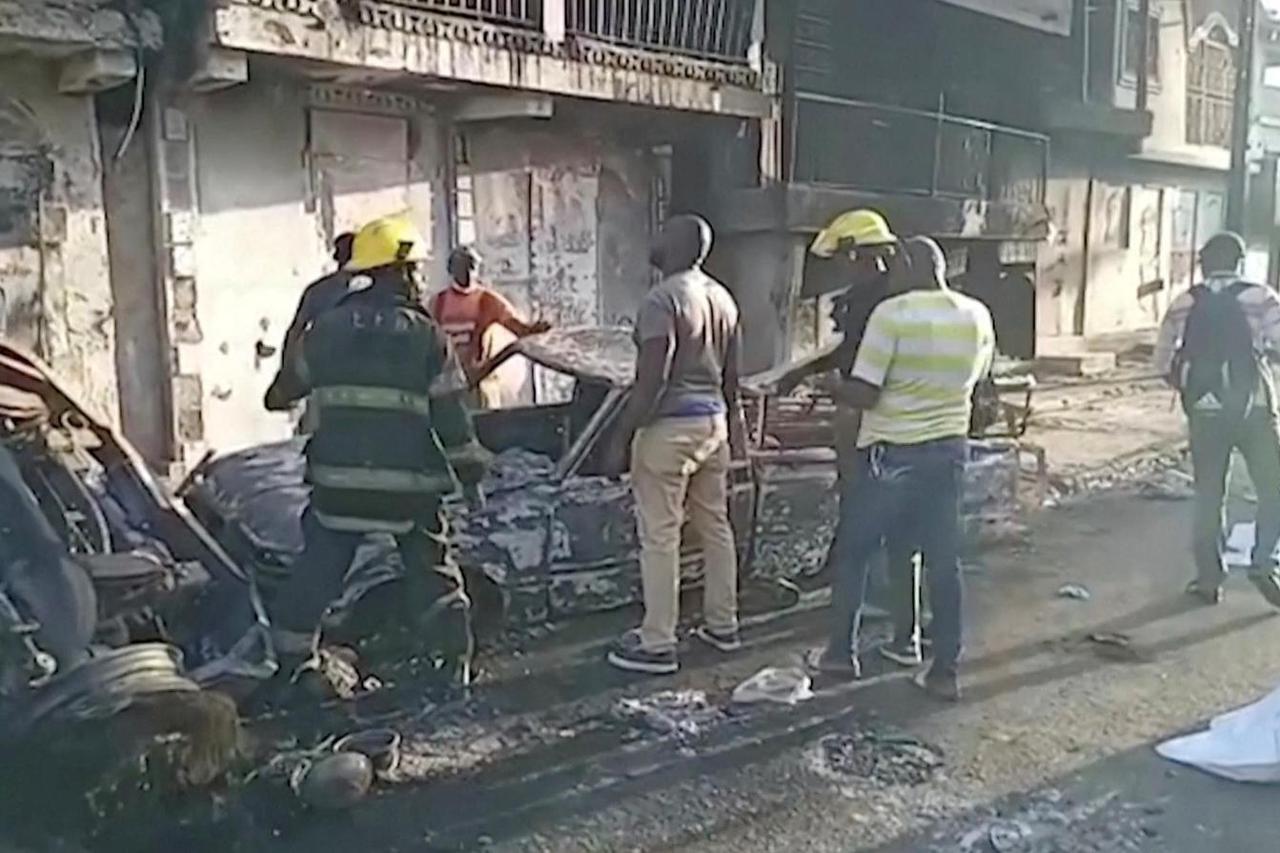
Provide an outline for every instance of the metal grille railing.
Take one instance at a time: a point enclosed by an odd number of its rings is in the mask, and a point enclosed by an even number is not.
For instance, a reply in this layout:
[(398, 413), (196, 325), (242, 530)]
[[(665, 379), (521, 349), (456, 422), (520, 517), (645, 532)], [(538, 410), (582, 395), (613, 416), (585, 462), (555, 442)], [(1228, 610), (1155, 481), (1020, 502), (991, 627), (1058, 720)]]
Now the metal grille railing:
[(1230, 147), (1234, 110), (1235, 70), (1234, 50), (1229, 45), (1206, 39), (1190, 52), (1188, 64), (1187, 95), (1187, 141), (1191, 144)]
[(406, 7), (462, 16), (490, 22), (525, 27), (540, 27), (542, 20), (542, 0), (391, 0), (391, 2)]
[(719, 60), (746, 62), (755, 4), (750, 0), (566, 0), (566, 28), (571, 33), (629, 45)]
[(1043, 202), (1048, 164), (1048, 139), (1043, 135), (949, 115), (862, 102), (816, 94), (799, 93), (795, 99), (790, 161), (792, 181), (877, 191), (1002, 201)]

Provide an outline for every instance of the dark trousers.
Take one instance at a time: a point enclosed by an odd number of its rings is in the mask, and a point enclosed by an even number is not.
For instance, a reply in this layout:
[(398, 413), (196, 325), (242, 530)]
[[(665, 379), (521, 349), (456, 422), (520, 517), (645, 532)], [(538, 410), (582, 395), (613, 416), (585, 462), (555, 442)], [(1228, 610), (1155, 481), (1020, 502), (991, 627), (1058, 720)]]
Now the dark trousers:
[[(887, 532), (883, 542), (886, 558), (887, 590), (887, 606), (893, 627), (894, 643), (900, 644), (919, 640), (921, 632), (921, 566), (915, 558), (916, 544), (904, 536), (902, 531), (892, 530)], [(837, 488), (842, 509), (851, 500), (848, 492), (857, 475), (859, 453), (855, 448), (837, 446)], [(839, 562), (843, 539), (849, 526), (846, 514), (841, 508), (838, 512), (834, 534), (826, 559), (825, 571), (833, 573)]]
[[(401, 627), (416, 633), (428, 650), (447, 664), (469, 663), (473, 644), (470, 626), (469, 605), (461, 572), (452, 559), (448, 543), (447, 525), (436, 503), (420, 515), (413, 530), (395, 537), (404, 570), (403, 592), (399, 597)], [(309, 504), (303, 515), (304, 550), (295, 561), (289, 578), (277, 593), (272, 608), (272, 618), (277, 628), (302, 634), (314, 630), (327, 607), (341, 595), (345, 577), (367, 533), (334, 530), (323, 525)]]
[(1209, 588), (1220, 586), (1227, 576), (1223, 556), (1226, 498), (1232, 452), (1238, 449), (1244, 459), (1257, 494), (1256, 543), (1252, 558), (1253, 569), (1270, 572), (1275, 568), (1274, 552), (1280, 537), (1280, 434), (1275, 413), (1262, 407), (1241, 421), (1210, 414), (1193, 413), (1188, 421), (1195, 485), (1195, 515), (1193, 529), (1193, 549), (1200, 585)]
[(869, 560), (886, 537), (918, 544), (923, 554), (934, 615), (932, 626), (936, 668), (954, 672), (960, 658), (962, 594), (959, 559), (961, 542), (960, 501), (964, 465), (967, 455), (967, 438), (953, 438), (913, 445), (876, 445), (860, 452), (853, 481), (842, 499), (841, 514), (845, 528), (839, 543), (837, 572), (833, 588), (832, 617), (828, 654), (836, 658), (857, 653), (857, 637), (867, 590)]

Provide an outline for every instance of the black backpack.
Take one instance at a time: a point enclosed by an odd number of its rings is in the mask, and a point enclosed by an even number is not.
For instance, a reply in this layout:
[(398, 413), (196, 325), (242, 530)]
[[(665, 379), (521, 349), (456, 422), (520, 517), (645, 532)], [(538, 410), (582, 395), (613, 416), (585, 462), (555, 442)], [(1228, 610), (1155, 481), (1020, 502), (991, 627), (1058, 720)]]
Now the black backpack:
[(1238, 296), (1252, 284), (1238, 281), (1217, 292), (1201, 284), (1191, 288), (1193, 303), (1187, 319), (1183, 339), (1173, 364), (1173, 378), (1180, 393), (1183, 409), (1188, 415), (1220, 417), (1238, 419), (1246, 417), (1253, 408), (1259, 387), (1262, 360), (1254, 344), (1252, 329)]

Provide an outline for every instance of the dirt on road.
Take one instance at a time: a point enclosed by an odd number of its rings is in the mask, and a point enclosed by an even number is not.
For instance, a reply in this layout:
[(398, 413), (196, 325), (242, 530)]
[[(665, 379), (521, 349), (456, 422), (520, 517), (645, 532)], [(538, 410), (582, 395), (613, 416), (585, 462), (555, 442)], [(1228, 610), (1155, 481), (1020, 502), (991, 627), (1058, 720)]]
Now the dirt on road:
[[(612, 672), (601, 661), (608, 640), (630, 617), (627, 613), (565, 631), (491, 667), (483, 699), (460, 708), (422, 709), (397, 723), (417, 747), (419, 779), (390, 787), (341, 818), (260, 819), (250, 837), (270, 836), (270, 850), (336, 849), (336, 844), (383, 850), (627, 850), (1036, 851), (1225, 851), (1270, 849), (1280, 822), (1271, 809), (1250, 810), (1266, 793), (1205, 778), (1157, 759), (1150, 744), (1260, 695), (1280, 680), (1280, 620), (1243, 579), (1231, 581), (1226, 605), (1210, 609), (1191, 606), (1181, 591), (1190, 572), (1186, 546), (1187, 501), (1149, 500), (1130, 490), (1085, 497), (1034, 518), (1030, 543), (990, 555), (968, 566), (969, 657), (964, 679), (966, 702), (939, 706), (909, 686), (906, 672), (874, 663), (868, 679), (855, 685), (818, 680), (814, 697), (792, 708), (735, 708), (727, 701), (734, 686), (765, 665), (792, 665), (821, 637), (825, 616), (821, 594), (794, 613), (750, 627), (744, 652), (730, 657), (689, 647), (678, 677), (645, 680)], [(621, 699), (649, 703), (674, 691), (701, 696), (687, 725), (654, 730), (616, 713)], [(1087, 601), (1056, 594), (1068, 582), (1089, 590)]]

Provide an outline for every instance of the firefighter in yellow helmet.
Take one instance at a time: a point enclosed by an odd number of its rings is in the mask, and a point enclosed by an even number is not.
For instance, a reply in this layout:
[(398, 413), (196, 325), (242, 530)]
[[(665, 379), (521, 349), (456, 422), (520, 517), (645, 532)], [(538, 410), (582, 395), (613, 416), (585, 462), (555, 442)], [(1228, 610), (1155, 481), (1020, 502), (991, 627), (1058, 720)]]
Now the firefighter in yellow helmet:
[(347, 293), (311, 321), (302, 334), (280, 396), (285, 402), (305, 398), (318, 412), (318, 425), (306, 448), (307, 478), (313, 493), (303, 516), (304, 550), (270, 607), (281, 661), (295, 663), (309, 655), (321, 615), (339, 594), (356, 551), (370, 532), (394, 535), (405, 570), (402, 611), (392, 628), (413, 644), (457, 683), (467, 681), (472, 647), (468, 600), (460, 571), (452, 559), (440, 502), (460, 484), (475, 485), (483, 475), (487, 454), (478, 443), (460, 393), (467, 387), (447, 338), (422, 306), (418, 268), (428, 255), (418, 229), (404, 217), (386, 217), (367, 224), (354, 236)]
[[(873, 309), (888, 295), (888, 281), (900, 242), (883, 215), (871, 209), (856, 209), (837, 215), (814, 239), (809, 250), (814, 257), (843, 265), (843, 279), (848, 285), (834, 300), (832, 317), (836, 331), (842, 335), (841, 342), (828, 353), (789, 372), (781, 384), (784, 390), (813, 375), (836, 371), (846, 377), (852, 369), (858, 347)], [(922, 661), (920, 617), (919, 566), (909, 542), (886, 541), (889, 576), (889, 603), (894, 623), (894, 641), (881, 649), (885, 657), (904, 665), (915, 665)], [(851, 481), (856, 455), (856, 444), (861, 422), (861, 411), (837, 405), (833, 428), (841, 493)], [(824, 571), (832, 569), (830, 561), (837, 550), (833, 542)], [(844, 519), (841, 515), (835, 536), (840, 537)]]
[(803, 364), (784, 376), (780, 383), (783, 391), (788, 391), (807, 377), (835, 370), (849, 370), (871, 311), (885, 297), (890, 266), (897, 250), (898, 240), (883, 215), (868, 209), (847, 211), (834, 218), (814, 239), (809, 250), (815, 258), (842, 264), (845, 289), (835, 298), (832, 315), (836, 331), (842, 335), (841, 345), (818, 359)]

